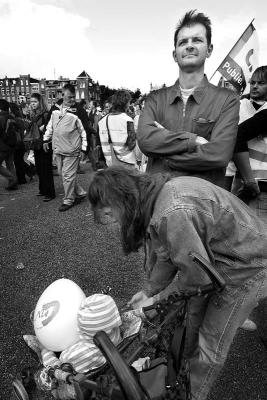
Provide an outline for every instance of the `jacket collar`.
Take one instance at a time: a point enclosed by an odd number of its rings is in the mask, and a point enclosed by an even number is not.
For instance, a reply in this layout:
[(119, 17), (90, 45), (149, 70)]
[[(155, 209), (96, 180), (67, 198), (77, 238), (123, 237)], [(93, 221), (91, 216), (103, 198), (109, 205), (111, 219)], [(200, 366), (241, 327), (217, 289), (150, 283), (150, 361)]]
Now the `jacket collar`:
[[(196, 88), (191, 96), (193, 96), (194, 99), (199, 105), (205, 92), (206, 88), (209, 84), (209, 83), (205, 74), (201, 82), (197, 88)], [(169, 104), (173, 104), (176, 99), (178, 98), (182, 99), (182, 96), (179, 83), (179, 78), (171, 88), (169, 96)]]
[[(67, 112), (76, 113), (77, 111), (77, 103), (75, 103), (75, 105), (71, 107), (67, 107)], [(56, 109), (61, 110), (63, 106), (63, 102), (59, 102), (61, 103), (56, 103), (54, 106)]]

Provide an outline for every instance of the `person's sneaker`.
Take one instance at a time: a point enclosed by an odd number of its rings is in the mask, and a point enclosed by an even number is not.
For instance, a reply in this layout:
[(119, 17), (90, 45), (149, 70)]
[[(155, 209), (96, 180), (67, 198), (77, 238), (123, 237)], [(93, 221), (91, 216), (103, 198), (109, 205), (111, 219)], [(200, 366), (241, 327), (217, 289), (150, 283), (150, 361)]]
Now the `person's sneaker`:
[(241, 328), (248, 331), (255, 331), (257, 329), (257, 325), (251, 320), (250, 319), (246, 319), (244, 323), (242, 324)]
[(73, 207), (74, 204), (66, 205), (68, 204), (62, 204), (59, 208), (58, 210), (61, 212), (62, 212), (66, 211), (72, 207)]

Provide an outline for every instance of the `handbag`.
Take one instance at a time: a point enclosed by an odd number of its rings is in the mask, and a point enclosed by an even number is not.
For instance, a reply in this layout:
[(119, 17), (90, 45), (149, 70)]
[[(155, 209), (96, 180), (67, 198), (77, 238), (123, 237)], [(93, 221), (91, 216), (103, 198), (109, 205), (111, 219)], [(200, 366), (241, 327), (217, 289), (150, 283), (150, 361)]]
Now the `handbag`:
[(148, 394), (151, 399), (155, 399), (165, 394), (166, 392), (167, 367), (167, 363), (166, 359), (162, 358), (157, 359), (153, 360), (148, 368), (138, 373), (138, 378), (141, 384)]
[(40, 150), (42, 147), (42, 138), (40, 133), (39, 128), (38, 122), (40, 118), (43, 118), (43, 114), (38, 116), (37, 120), (32, 121), (23, 139), (25, 146), (26, 150)]

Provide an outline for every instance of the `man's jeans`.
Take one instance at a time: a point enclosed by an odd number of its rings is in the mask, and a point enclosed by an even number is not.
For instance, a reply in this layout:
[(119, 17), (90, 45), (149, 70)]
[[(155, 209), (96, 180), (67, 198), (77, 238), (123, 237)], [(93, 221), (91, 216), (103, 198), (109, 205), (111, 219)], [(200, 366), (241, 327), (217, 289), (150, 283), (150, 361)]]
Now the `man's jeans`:
[(222, 368), (231, 344), (238, 328), (241, 326), (260, 299), (266, 297), (267, 287), (267, 268), (251, 279), (241, 288), (227, 288), (220, 294), (215, 294), (208, 298), (192, 298), (190, 302), (188, 317), (188, 328), (186, 344), (186, 354), (190, 361), (192, 395), (194, 400), (202, 400), (206, 399), (212, 385)]
[[(0, 151), (0, 175), (1, 175), (8, 179), (9, 186), (16, 182), (16, 172), (14, 162), (14, 150), (10, 150), (12, 151), (3, 151), (5, 152)], [(6, 168), (2, 166), (3, 161), (5, 161), (6, 167)]]
[(63, 201), (64, 204), (68, 205), (72, 205), (76, 198), (82, 197), (86, 195), (86, 191), (78, 184), (77, 179), (77, 173), (79, 162), (79, 156), (66, 156), (58, 154), (55, 154), (55, 160), (57, 165), (58, 171), (62, 176), (63, 184), (65, 195)]

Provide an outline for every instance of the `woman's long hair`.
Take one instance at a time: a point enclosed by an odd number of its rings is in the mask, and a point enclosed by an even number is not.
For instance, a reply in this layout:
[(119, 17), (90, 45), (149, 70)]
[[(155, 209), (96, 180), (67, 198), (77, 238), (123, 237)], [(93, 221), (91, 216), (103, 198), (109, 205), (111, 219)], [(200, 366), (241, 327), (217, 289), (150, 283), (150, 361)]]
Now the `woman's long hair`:
[(106, 206), (110, 207), (120, 213), (121, 239), (123, 249), (126, 255), (133, 251), (137, 251), (142, 246), (145, 236), (147, 227), (149, 223), (153, 210), (154, 202), (159, 191), (167, 180), (169, 180), (169, 176), (151, 176), (147, 174), (141, 174), (136, 171), (114, 166), (96, 173), (90, 185), (88, 193), (88, 197), (93, 209), (96, 220), (98, 215), (98, 210)]
[(31, 96), (31, 98), (35, 98), (39, 103), (39, 107), (37, 111), (38, 114), (43, 113), (48, 111), (48, 108), (46, 102), (44, 98), (41, 94), (37, 93), (32, 93)]

